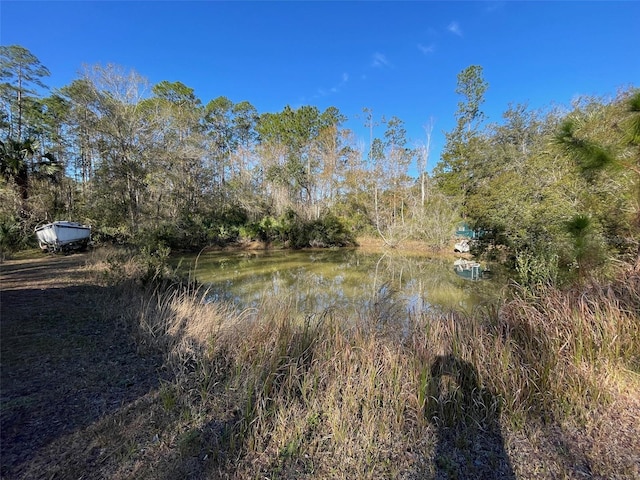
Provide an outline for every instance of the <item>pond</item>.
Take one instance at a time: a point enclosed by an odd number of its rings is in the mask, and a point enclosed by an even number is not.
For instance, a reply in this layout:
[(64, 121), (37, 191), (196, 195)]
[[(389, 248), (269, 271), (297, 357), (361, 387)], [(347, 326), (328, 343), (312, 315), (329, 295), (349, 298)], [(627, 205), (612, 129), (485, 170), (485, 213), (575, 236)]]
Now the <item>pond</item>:
[(306, 313), (320, 312), (330, 308), (357, 310), (367, 307), (383, 292), (404, 303), (407, 309), (416, 312), (431, 310), (449, 311), (454, 310), (470, 312), (474, 307), (495, 301), (504, 282), (494, 278), (472, 281), (456, 273), (452, 260), (432, 258), (415, 254), (409, 255), (388, 252), (372, 253), (354, 249), (335, 249), (337, 250), (209, 252), (198, 256), (181, 256), (179, 269), (207, 286), (209, 299), (233, 303), (241, 309), (258, 305), (264, 296), (292, 301), (297, 310)]

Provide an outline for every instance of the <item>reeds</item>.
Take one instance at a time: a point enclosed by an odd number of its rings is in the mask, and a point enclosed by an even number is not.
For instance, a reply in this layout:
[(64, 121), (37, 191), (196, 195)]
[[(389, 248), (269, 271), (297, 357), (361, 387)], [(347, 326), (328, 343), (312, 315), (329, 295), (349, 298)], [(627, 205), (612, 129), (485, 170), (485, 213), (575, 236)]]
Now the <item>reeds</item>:
[(228, 412), (228, 427), (215, 433), (211, 448), (217, 471), (240, 478), (276, 475), (286, 478), (321, 477), (394, 478), (424, 469), (424, 459), (432, 458), (441, 428), (499, 431), (500, 425), (517, 425), (531, 417), (576, 415), (612, 398), (616, 371), (620, 367), (637, 371), (640, 367), (640, 274), (631, 267), (615, 282), (565, 292), (549, 288), (534, 297), (523, 292), (499, 307), (479, 310), (470, 315), (424, 313), (410, 316), (391, 306), (393, 293), (382, 289), (377, 302), (356, 318), (335, 310), (313, 315), (299, 314), (286, 298), (265, 300), (258, 308), (240, 312), (226, 305), (206, 302), (206, 292), (184, 286), (148, 292), (130, 304), (140, 343), (161, 350), (175, 376), (174, 390), (181, 404), (190, 408), (193, 428), (206, 428), (214, 412)]
[(609, 382), (620, 367), (638, 371), (640, 364), (640, 276), (636, 268), (629, 268), (618, 280), (606, 285), (595, 283), (568, 291), (561, 291), (550, 287), (539, 291), (535, 297), (522, 292), (501, 309), (499, 320), (505, 332), (505, 347), (511, 350), (515, 363), (522, 371), (517, 373), (526, 394), (513, 401), (527, 407), (559, 414), (561, 409), (585, 410), (593, 402), (606, 399), (613, 387)]

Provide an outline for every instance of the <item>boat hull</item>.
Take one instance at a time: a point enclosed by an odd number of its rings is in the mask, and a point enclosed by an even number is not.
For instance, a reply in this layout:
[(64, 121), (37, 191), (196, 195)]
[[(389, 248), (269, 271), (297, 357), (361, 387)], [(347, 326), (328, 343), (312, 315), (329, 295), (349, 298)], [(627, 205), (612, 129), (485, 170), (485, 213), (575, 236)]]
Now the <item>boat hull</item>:
[(465, 253), (469, 253), (470, 251), (470, 246), (468, 240), (462, 240), (454, 244), (454, 252)]
[(64, 221), (57, 221), (36, 228), (35, 232), (38, 239), (40, 248), (45, 251), (59, 251), (86, 248), (90, 240), (91, 231), (91, 227), (74, 222)]

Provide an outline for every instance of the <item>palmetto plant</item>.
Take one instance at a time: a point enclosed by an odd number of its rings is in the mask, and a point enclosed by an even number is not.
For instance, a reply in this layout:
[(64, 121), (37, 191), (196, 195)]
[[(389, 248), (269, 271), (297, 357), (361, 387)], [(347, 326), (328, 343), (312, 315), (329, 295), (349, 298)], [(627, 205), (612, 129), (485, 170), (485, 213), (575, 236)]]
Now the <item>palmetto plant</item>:
[(29, 139), (22, 141), (9, 138), (4, 141), (0, 141), (0, 172), (6, 181), (10, 181), (13, 179), (18, 187), (22, 198), (26, 199), (28, 195), (29, 165), (29, 160), (34, 154), (36, 150), (35, 142)]
[[(50, 153), (39, 155), (39, 146), (38, 142), (31, 139), (19, 140), (9, 138), (0, 142), (0, 173), (7, 182), (13, 180), (18, 188), (22, 199), (25, 200), (29, 197), (29, 179), (31, 175), (35, 175), (55, 181), (59, 173), (63, 171), (63, 165)], [(33, 160), (36, 155), (40, 156), (43, 160), (35, 162)]]
[(4, 261), (6, 252), (12, 251), (18, 241), (20, 234), (20, 224), (13, 218), (0, 220), (0, 262)]

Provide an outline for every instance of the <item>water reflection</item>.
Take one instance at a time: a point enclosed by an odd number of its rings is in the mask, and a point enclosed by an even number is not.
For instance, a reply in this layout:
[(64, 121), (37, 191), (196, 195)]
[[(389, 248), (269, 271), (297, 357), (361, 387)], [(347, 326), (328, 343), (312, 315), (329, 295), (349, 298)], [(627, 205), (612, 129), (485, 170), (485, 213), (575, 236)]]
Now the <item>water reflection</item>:
[(458, 276), (452, 268), (450, 261), (415, 255), (408, 256), (386, 253), (377, 254), (365, 253), (355, 249), (318, 251), (214, 252), (194, 257), (182, 257), (181, 268), (190, 271), (195, 278), (209, 287), (211, 299), (231, 302), (242, 308), (256, 306), (265, 295), (290, 299), (301, 312), (318, 312), (331, 307), (354, 310), (367, 307), (372, 302), (383, 285), (397, 293), (396, 297), (406, 303), (407, 308), (416, 312), (436, 309), (469, 311), (479, 304), (493, 300), (496, 289), (489, 281), (469, 282)]

